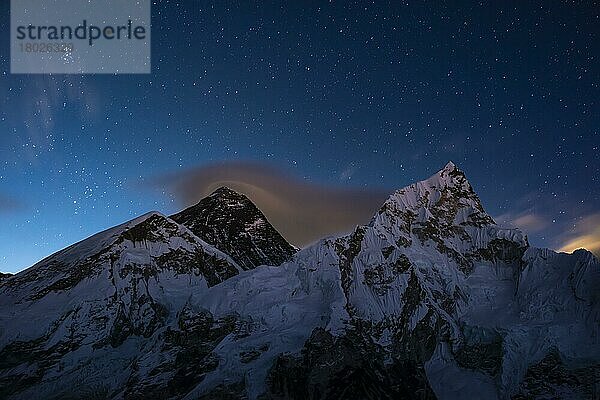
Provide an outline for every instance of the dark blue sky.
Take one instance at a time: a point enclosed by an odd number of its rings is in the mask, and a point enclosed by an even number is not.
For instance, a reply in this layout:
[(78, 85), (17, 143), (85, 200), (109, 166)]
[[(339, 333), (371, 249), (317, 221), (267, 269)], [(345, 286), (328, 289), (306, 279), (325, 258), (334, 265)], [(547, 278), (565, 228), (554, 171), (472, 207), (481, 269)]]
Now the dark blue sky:
[(17, 271), (69, 244), (152, 209), (171, 213), (181, 207), (173, 195), (145, 188), (145, 183), (159, 176), (218, 161), (253, 160), (265, 162), (312, 182), (347, 187), (370, 187), (396, 189), (431, 175), (451, 159), (465, 171), (490, 214), (503, 221), (514, 221), (529, 233), (533, 245), (560, 248), (576, 240), (600, 248), (600, 133), (600, 44), (600, 8), (593, 3), (525, 2), (397, 2), (249, 2), (155, 1), (152, 9), (152, 75), (58, 75), (52, 76), (10, 75), (8, 0), (0, 5), (1, 46), (0, 77), (0, 271)]

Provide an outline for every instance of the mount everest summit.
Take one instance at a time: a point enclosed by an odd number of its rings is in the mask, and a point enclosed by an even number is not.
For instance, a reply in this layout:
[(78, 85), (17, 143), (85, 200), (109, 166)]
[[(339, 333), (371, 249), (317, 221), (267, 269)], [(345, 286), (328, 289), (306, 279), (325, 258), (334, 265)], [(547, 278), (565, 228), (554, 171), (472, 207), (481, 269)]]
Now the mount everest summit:
[(521, 230), (497, 225), (486, 212), (463, 172), (450, 162), (434, 176), (393, 193), (369, 223), (344, 236), (326, 238), (300, 251), (285, 241), (247, 197), (223, 187), (190, 208), (170, 217), (152, 212), (66, 248), (18, 274), (0, 276), (0, 399), (497, 399), (594, 399), (600, 396), (600, 262), (585, 249), (569, 254), (531, 247)]

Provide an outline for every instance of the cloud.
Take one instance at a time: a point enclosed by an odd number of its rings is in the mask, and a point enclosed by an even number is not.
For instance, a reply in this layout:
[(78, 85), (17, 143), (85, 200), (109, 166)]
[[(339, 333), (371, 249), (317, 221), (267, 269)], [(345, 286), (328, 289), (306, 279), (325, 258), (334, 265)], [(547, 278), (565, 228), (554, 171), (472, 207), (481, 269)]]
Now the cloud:
[(570, 253), (578, 249), (584, 248), (594, 253), (595, 255), (600, 257), (600, 213), (596, 213), (581, 218), (571, 230), (559, 236), (557, 240), (559, 251)]
[(541, 232), (549, 226), (549, 222), (545, 218), (531, 210), (515, 213), (509, 213), (503, 214), (494, 218), (497, 223), (515, 226), (527, 233)]
[[(600, 213), (593, 213), (585, 215), (575, 216), (560, 223), (552, 220), (552, 217), (535, 212), (532, 208), (522, 212), (509, 212), (493, 218), (500, 224), (518, 227), (527, 234), (532, 234), (542, 240), (542, 244), (562, 252), (566, 252), (570, 253), (578, 249), (583, 248), (590, 251), (600, 257)], [(574, 224), (570, 223), (574, 220), (578, 221)]]
[(209, 165), (161, 177), (155, 183), (173, 193), (183, 207), (194, 204), (221, 186), (226, 186), (248, 196), (267, 217), (276, 229), (288, 240), (298, 246), (305, 246), (323, 237), (334, 234), (348, 232), (358, 225), (367, 223), (387, 198), (392, 191), (372, 189), (350, 189), (309, 183), (284, 173), (274, 167), (256, 162), (228, 162)]

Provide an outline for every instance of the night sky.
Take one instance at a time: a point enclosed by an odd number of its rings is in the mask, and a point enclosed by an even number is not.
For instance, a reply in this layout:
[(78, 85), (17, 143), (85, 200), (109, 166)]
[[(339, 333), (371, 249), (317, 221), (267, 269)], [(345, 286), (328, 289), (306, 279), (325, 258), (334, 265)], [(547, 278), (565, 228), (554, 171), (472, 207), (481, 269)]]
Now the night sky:
[(592, 2), (524, 1), (464, 2), (352, 2), (212, 3), (193, 1), (154, 1), (152, 12), (152, 75), (10, 75), (9, 1), (0, 3), (1, 46), (0, 65), (0, 271), (15, 272), (72, 243), (151, 210), (172, 213), (184, 206), (177, 193), (154, 186), (155, 180), (214, 163), (233, 161), (256, 162), (310, 183), (348, 189), (393, 191), (435, 173), (451, 160), (464, 170), (487, 210), (499, 222), (512, 222), (526, 230), (533, 245), (568, 250), (581, 246), (600, 250), (600, 58), (600, 7)]

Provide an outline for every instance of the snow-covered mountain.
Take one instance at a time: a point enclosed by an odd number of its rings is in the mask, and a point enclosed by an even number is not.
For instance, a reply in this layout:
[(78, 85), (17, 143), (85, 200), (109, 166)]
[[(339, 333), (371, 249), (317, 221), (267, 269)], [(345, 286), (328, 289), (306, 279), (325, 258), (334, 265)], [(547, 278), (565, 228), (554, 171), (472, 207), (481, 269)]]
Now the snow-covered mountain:
[(186, 226), (200, 238), (230, 255), (243, 269), (251, 269), (261, 265), (278, 265), (290, 259), (296, 251), (271, 225), (261, 211), (245, 196), (225, 187), (221, 187), (195, 205), (171, 217), (175, 221)]
[[(49, 257), (30, 268), (2, 282), (0, 292), (0, 366), (2, 372), (0, 391), (1, 399), (17, 392), (21, 398), (47, 398), (52, 394), (62, 398), (72, 389), (96, 390), (96, 383), (103, 388), (105, 378), (123, 386), (131, 376), (130, 372), (124, 373), (135, 359), (158, 329), (165, 327), (174, 315), (183, 310), (192, 292), (205, 290), (239, 273), (241, 269), (230, 257), (202, 241), (186, 228), (158, 213), (150, 213), (125, 224), (96, 235)], [(88, 372), (89, 381), (78, 383)]]
[[(255, 236), (248, 233), (254, 217), (235, 224), (228, 219), (236, 213), (222, 212), (221, 206), (239, 203), (222, 199), (244, 198), (225, 189), (171, 219), (155, 212), (81, 242), (0, 283), (0, 399), (66, 398), (281, 399), (462, 399), (598, 398), (600, 377), (600, 262), (584, 249), (569, 255), (531, 247), (520, 230), (498, 226), (484, 209), (462, 171), (451, 163), (430, 178), (393, 193), (367, 226), (361, 226), (349, 235), (327, 238), (299, 252), (280, 266), (245, 264), (243, 251)], [(255, 258), (254, 249), (269, 250), (268, 241), (259, 241), (250, 251)], [(251, 238), (237, 249), (237, 238)]]

